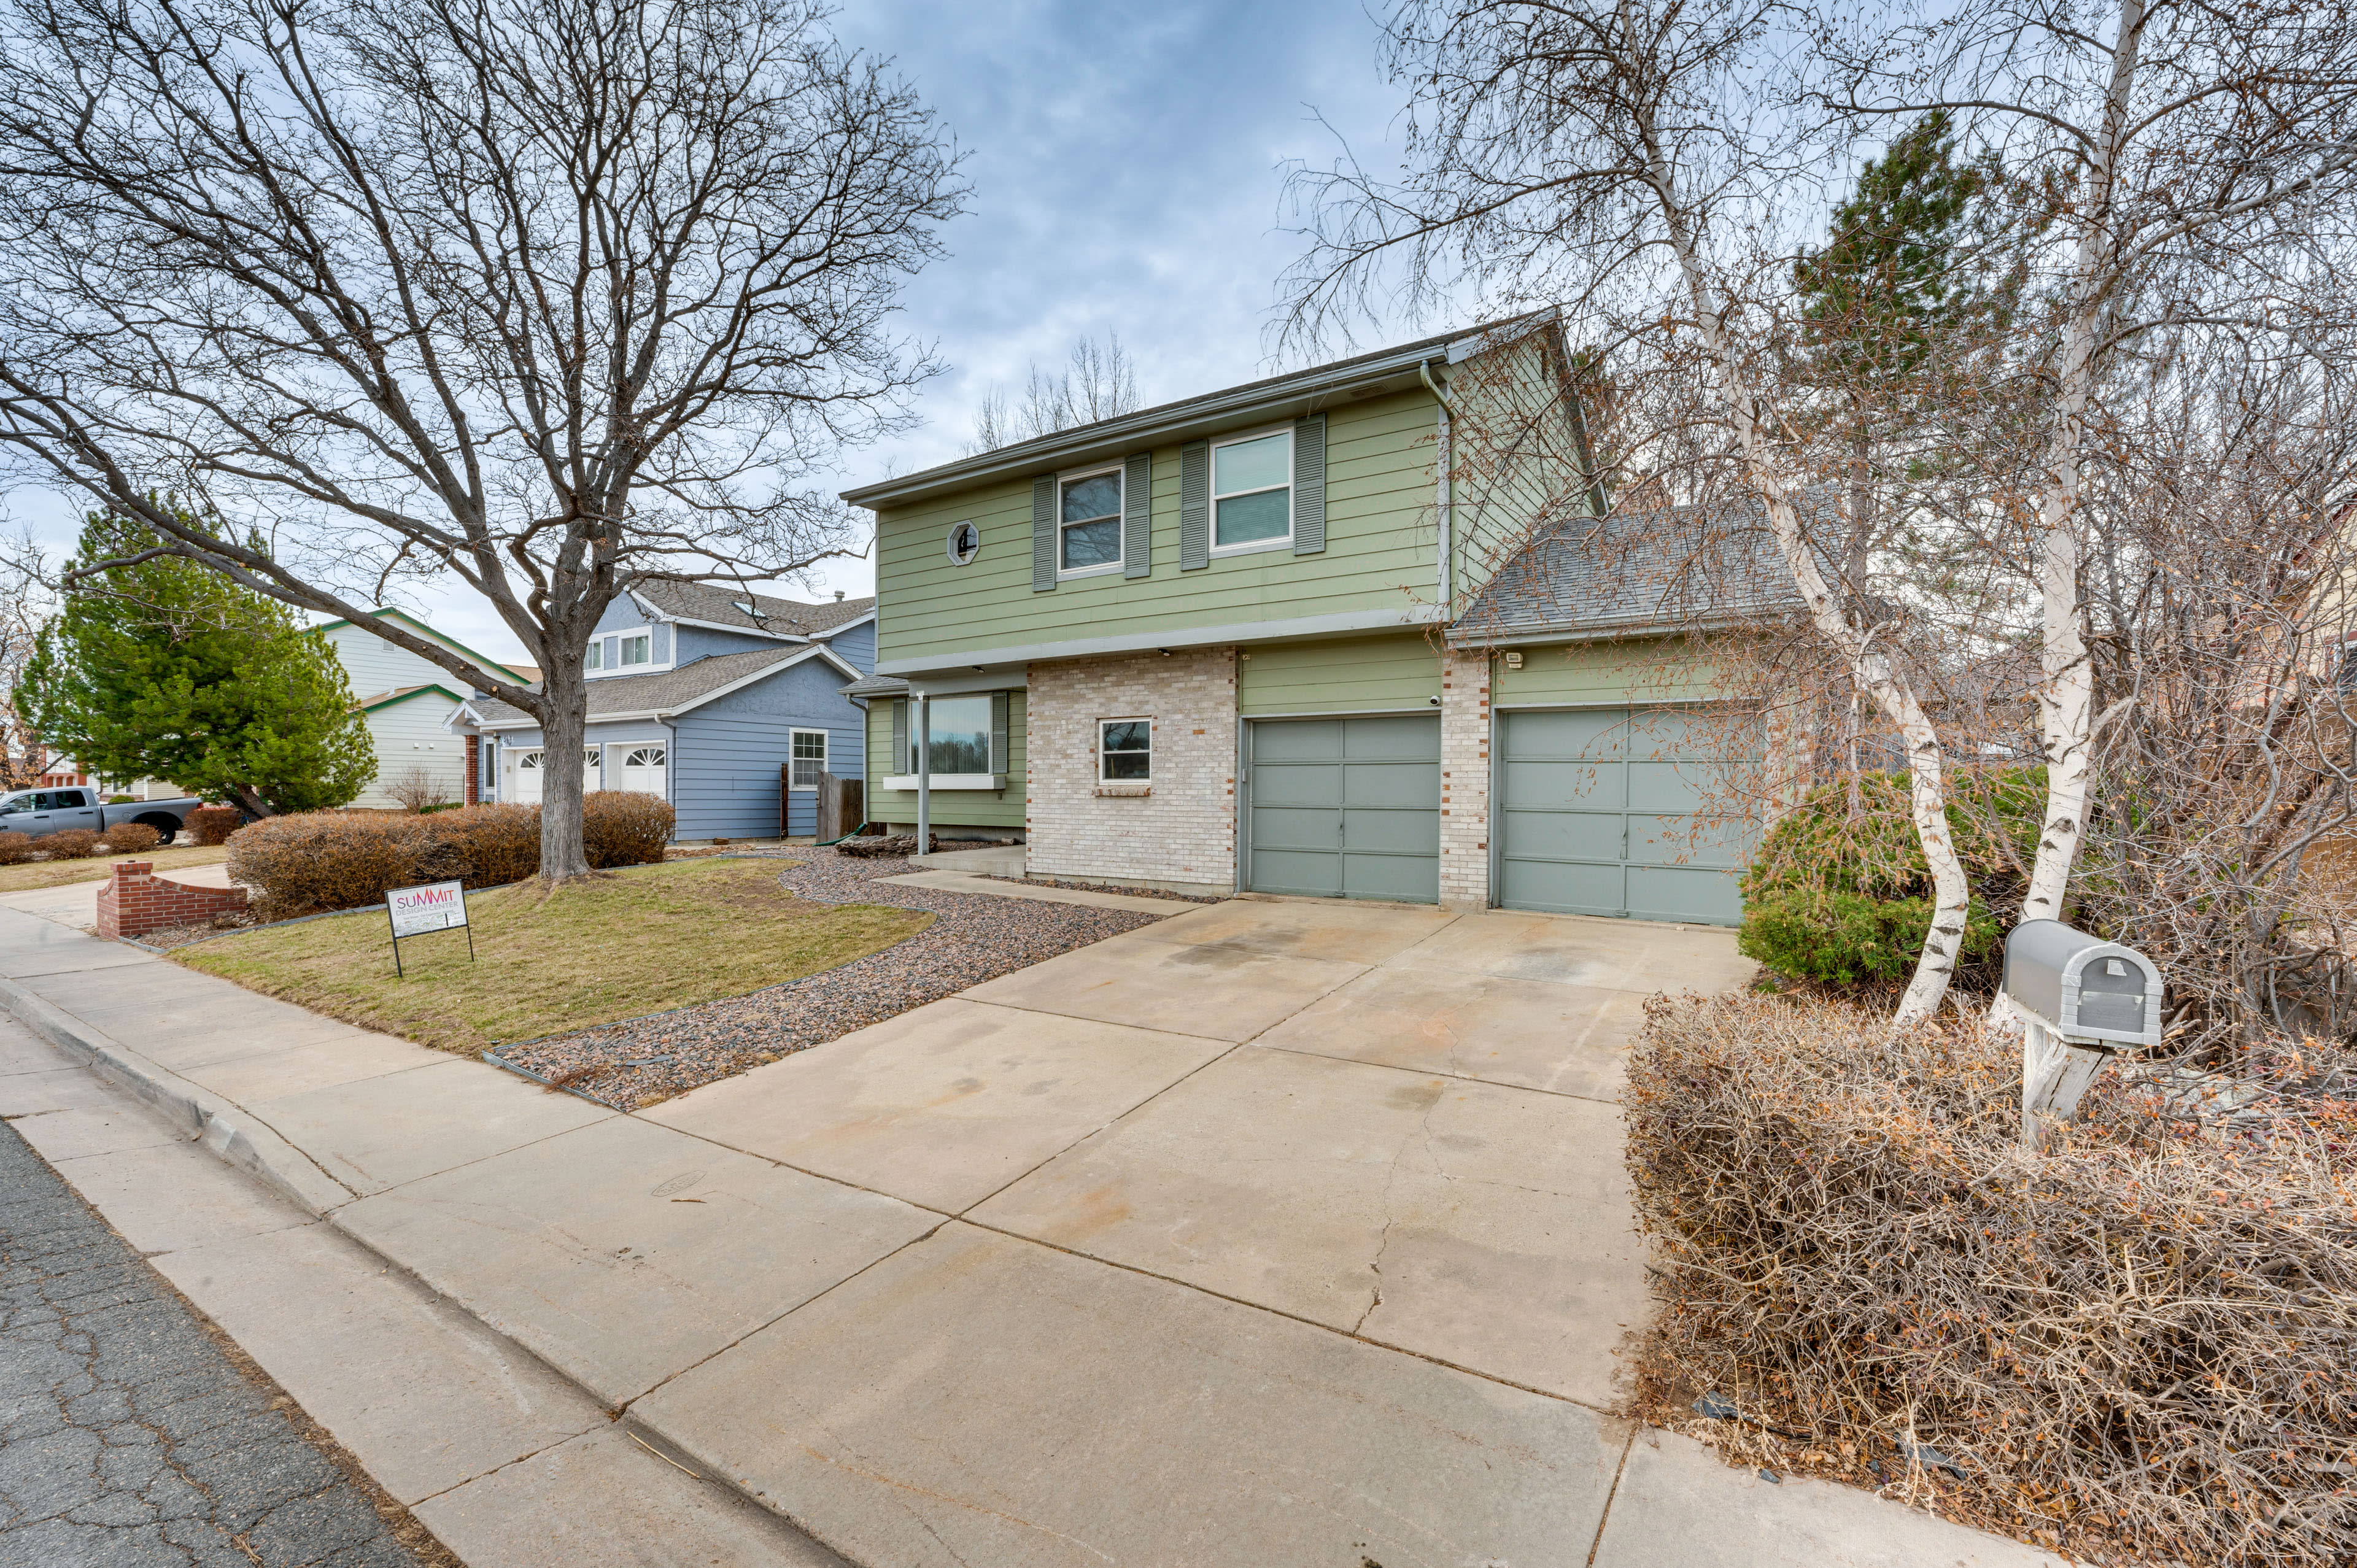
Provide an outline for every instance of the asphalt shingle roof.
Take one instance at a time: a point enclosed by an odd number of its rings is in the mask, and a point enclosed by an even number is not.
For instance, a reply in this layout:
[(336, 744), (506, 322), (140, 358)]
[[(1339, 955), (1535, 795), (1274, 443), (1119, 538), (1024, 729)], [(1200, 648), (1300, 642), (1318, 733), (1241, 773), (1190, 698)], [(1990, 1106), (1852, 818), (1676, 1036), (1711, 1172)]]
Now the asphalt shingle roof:
[[(716, 624), (802, 637), (820, 637), (873, 610), (876, 601), (872, 596), (814, 604), (789, 600), (720, 585), (660, 582), (640, 585), (634, 592), (664, 614)], [(746, 605), (759, 612), (758, 616), (747, 613)]]
[(1767, 616), (1783, 616), (1800, 607), (1799, 594), (1757, 502), (1712, 507), (1686, 507), (1643, 512), (1571, 516), (1546, 525), (1497, 571), (1451, 631), (1451, 640), (1476, 644), (1504, 637), (1587, 632), (1604, 634), (1720, 625)]
[[(587, 714), (590, 722), (615, 714), (671, 712), (734, 682), (808, 653), (802, 648), (774, 647), (702, 658), (677, 669), (640, 675), (595, 678), (587, 682)], [(536, 722), (524, 711), (495, 699), (477, 696), (468, 705), (483, 723)]]

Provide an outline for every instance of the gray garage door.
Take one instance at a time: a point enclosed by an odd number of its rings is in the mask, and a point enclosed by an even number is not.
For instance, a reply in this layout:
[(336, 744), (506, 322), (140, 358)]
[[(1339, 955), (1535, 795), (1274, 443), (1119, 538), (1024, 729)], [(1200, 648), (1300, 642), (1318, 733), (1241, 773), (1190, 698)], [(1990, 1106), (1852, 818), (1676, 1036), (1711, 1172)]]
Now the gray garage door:
[(1685, 709), (1636, 708), (1503, 713), (1500, 720), (1500, 904), (1509, 908), (1663, 920), (1734, 924), (1741, 918), (1736, 878), (1753, 842), (1749, 815), (1738, 795), (1741, 753), (1752, 748), (1725, 723)]
[(1264, 892), (1437, 903), (1440, 733), (1437, 714), (1254, 722), (1249, 727), (1249, 886)]

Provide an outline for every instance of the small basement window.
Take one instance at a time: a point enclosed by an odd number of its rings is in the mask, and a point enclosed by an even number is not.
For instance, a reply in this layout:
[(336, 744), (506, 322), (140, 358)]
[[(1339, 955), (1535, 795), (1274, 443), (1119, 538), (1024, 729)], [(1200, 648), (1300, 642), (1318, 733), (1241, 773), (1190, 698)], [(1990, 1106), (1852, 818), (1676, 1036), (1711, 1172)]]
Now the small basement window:
[(795, 729), (791, 732), (791, 761), (790, 788), (798, 790), (815, 790), (820, 784), (819, 775), (825, 770), (827, 757), (827, 733), (822, 730)]
[(1099, 779), (1101, 783), (1143, 783), (1151, 780), (1151, 719), (1137, 718), (1100, 721)]

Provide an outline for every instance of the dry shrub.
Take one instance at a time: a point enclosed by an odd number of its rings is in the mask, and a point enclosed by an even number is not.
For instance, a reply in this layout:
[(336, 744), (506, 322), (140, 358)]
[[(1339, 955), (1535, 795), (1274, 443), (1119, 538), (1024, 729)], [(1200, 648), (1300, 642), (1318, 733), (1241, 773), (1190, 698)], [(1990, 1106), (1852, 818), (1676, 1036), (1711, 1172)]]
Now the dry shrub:
[(484, 805), (417, 816), (371, 812), (325, 811), (270, 817), (241, 830), (230, 839), (229, 870), (232, 879), (257, 890), (255, 908), (263, 919), (274, 919), (374, 903), (390, 888), (455, 879), (472, 888), (502, 886), (535, 875), (539, 862), (539, 811), (525, 805)]
[(589, 865), (598, 868), (662, 863), (675, 825), (675, 809), (662, 798), (643, 792), (603, 790), (586, 794), (583, 800), (585, 844)]
[(451, 796), (443, 780), (421, 766), (412, 766), (386, 782), (386, 790), (409, 812), (420, 813), (449, 804)]
[(104, 841), (109, 851), (113, 854), (138, 854), (155, 849), (162, 841), (162, 834), (156, 829), (144, 823), (129, 822), (111, 827), (105, 831)]
[(38, 843), (31, 836), (16, 832), (0, 832), (0, 865), (14, 865), (30, 860), (38, 852)]
[(193, 809), (183, 818), (183, 828), (197, 844), (208, 846), (224, 844), (239, 828), (243, 816), (235, 808), (219, 805), (207, 805)]
[(1732, 1398), (1746, 1415), (1831, 1453), (1889, 1459), (1902, 1434), (1954, 1458), (1971, 1479), (1943, 1493), (1949, 1509), (2043, 1541), (2100, 1551), (2108, 1540), (2183, 1563), (2284, 1564), (2357, 1562), (2357, 1106), (2327, 1097), (2276, 1101), (2298, 1110), (2253, 1131), (2179, 1122), (2115, 1069), (2042, 1155), (2018, 1146), (2018, 1044), (1970, 1021), (1885, 1047), (1882, 1018), (1843, 1004), (1749, 998), (1654, 1003), (1630, 1067), (1629, 1160), (1645, 1227), (1659, 1240), (1668, 1305), (1652, 1338), (1654, 1379)]
[(91, 857), (97, 853), (101, 840), (94, 830), (76, 828), (61, 830), (40, 837), (37, 844), (52, 860), (73, 860)]

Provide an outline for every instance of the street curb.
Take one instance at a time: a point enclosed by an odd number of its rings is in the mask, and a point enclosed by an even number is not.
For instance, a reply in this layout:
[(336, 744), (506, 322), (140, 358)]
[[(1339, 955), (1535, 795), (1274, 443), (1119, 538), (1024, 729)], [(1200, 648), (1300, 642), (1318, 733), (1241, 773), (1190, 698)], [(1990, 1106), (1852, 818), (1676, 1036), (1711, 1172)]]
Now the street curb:
[(0, 1006), (29, 1029), (151, 1107), (223, 1161), (257, 1177), (311, 1214), (322, 1217), (356, 1197), (277, 1133), (243, 1111), (182, 1078), (11, 980), (0, 979)]

